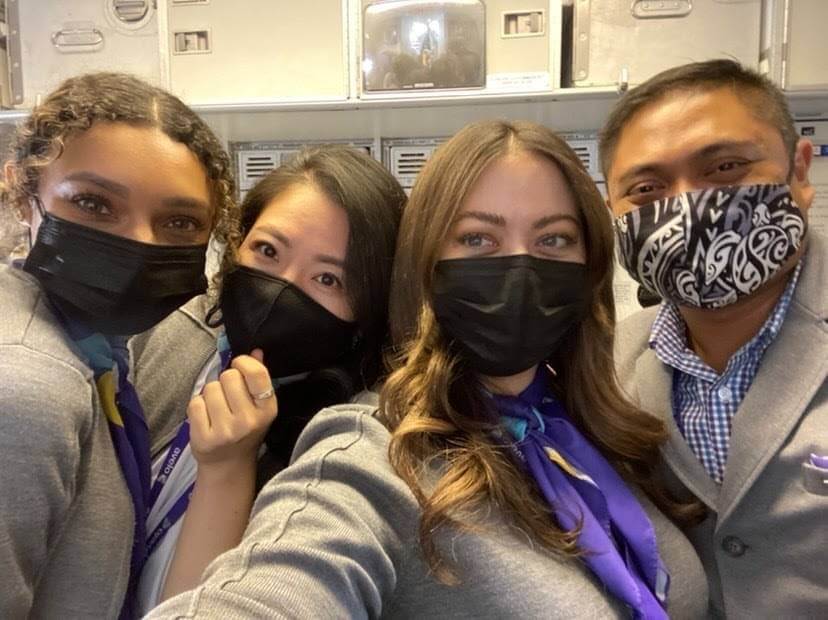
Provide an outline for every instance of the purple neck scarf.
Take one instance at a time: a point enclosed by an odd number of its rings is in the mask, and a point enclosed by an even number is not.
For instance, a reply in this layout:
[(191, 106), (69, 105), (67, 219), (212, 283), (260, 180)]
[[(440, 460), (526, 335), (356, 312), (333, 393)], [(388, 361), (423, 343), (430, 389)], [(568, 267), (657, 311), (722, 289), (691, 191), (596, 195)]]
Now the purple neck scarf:
[[(151, 464), (149, 431), (137, 393), (128, 379), (129, 367), (129, 356), (125, 339), (113, 337), (108, 338), (98, 333), (91, 333), (82, 326), (66, 321), (67, 330), (86, 357), (86, 361), (93, 372), (115, 452), (133, 504), (135, 520), (131, 525), (133, 532), (129, 579), (122, 608), (119, 614), (119, 620), (130, 620), (138, 617), (136, 594), (138, 579), (148, 554), (147, 545), (146, 519), (151, 506), (150, 495)], [(115, 528), (123, 524), (113, 524)]]
[(585, 553), (581, 559), (607, 590), (630, 609), (633, 619), (668, 619), (665, 609), (670, 578), (659, 556), (653, 525), (638, 501), (616, 471), (568, 418), (564, 406), (551, 395), (542, 367), (530, 386), (518, 396), (493, 395), (503, 425), (515, 440), (513, 448), (551, 507), (561, 528), (572, 531), (581, 523), (578, 545)]

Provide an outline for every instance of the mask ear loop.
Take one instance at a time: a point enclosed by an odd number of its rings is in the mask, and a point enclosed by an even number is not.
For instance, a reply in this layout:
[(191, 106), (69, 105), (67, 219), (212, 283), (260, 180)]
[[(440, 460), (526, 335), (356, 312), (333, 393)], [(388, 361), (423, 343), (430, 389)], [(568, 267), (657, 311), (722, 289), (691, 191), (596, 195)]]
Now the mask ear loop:
[(46, 214), (45, 208), (39, 196), (32, 196), (32, 200), (36, 205), (41, 218), (45, 218)]
[[(39, 197), (40, 196), (34, 196), (30, 197), (30, 208), (34, 204), (41, 218), (44, 219), (46, 215), (45, 207)], [(33, 241), (32, 236), (31, 225), (27, 225), (27, 232), (29, 249), (33, 248)]]

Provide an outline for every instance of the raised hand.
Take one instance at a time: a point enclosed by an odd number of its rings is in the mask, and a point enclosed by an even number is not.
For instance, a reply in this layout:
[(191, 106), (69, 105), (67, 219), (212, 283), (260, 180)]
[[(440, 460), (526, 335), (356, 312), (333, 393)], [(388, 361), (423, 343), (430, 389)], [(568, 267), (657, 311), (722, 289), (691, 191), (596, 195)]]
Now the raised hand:
[(278, 408), (269, 373), (263, 363), (263, 352), (257, 348), (249, 355), (241, 355), (233, 359), (231, 366), (220, 375), (219, 380), (208, 383), (200, 395), (191, 400), (187, 412), (191, 427), (190, 440), (193, 453), (200, 467), (226, 464), (230, 466), (254, 462), (266, 431), (277, 415)]

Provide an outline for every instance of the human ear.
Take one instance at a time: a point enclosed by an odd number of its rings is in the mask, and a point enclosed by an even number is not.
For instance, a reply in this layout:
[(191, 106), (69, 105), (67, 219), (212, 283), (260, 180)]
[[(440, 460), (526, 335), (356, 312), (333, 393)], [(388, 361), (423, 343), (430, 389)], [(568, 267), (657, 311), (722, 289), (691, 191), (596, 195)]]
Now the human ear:
[(804, 211), (808, 211), (814, 199), (816, 192), (815, 188), (811, 184), (808, 178), (808, 174), (811, 164), (813, 156), (813, 145), (808, 139), (800, 139), (797, 144), (795, 154), (793, 168), (793, 172), (790, 183), (792, 194), (797, 205)]

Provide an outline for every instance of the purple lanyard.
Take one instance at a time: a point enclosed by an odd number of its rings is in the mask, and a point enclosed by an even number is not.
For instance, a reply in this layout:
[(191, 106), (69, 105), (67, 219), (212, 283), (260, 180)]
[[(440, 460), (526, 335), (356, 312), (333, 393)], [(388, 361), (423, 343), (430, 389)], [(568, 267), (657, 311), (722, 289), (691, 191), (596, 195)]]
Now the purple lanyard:
[[(148, 514), (153, 508), (169, 478), (179, 461), (190, 440), (190, 426), (189, 421), (185, 420), (171, 443), (164, 461), (157, 477), (151, 488), (150, 495)], [(147, 557), (152, 554), (167, 533), (186, 513), (195, 484), (193, 481), (177, 499), (161, 521), (149, 535), (147, 539)], [(227, 339), (222, 333), (218, 341), (218, 348), (221, 372), (228, 367), (231, 357), (231, 353)]]
[[(189, 421), (184, 421), (169, 448), (165, 459), (157, 477), (151, 488), (149, 507), (149, 512), (154, 507), (163, 489), (189, 442), (190, 432)], [(147, 539), (147, 555), (151, 555), (168, 531), (181, 519), (188, 507), (194, 486), (192, 482), (176, 501), (158, 525), (149, 535)]]

